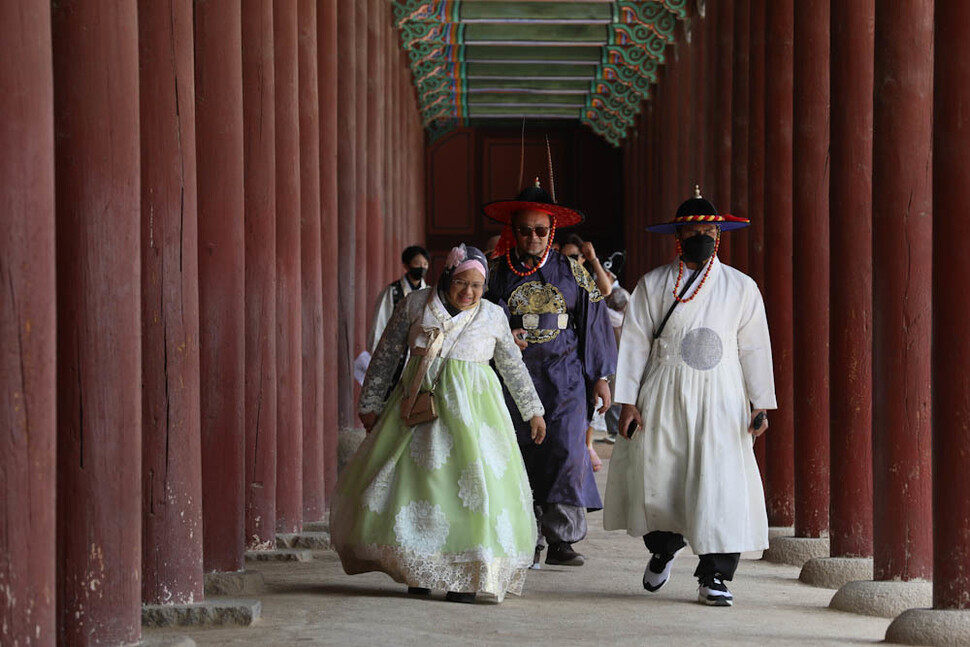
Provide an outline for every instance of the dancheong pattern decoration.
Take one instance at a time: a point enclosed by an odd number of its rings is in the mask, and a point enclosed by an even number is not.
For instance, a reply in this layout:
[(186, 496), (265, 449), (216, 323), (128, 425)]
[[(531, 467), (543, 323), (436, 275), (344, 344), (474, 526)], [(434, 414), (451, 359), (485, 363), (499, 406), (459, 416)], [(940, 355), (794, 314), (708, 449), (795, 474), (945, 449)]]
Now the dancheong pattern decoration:
[(557, 1), (395, 0), (393, 4), (395, 22), (413, 74), (425, 126), (432, 140), (456, 127), (487, 120), (532, 118), (539, 119), (578, 119), (615, 146), (621, 144), (643, 104), (651, 97), (651, 84), (656, 83), (659, 66), (665, 62), (680, 22), (689, 20), (688, 0), (616, 0), (612, 2)]

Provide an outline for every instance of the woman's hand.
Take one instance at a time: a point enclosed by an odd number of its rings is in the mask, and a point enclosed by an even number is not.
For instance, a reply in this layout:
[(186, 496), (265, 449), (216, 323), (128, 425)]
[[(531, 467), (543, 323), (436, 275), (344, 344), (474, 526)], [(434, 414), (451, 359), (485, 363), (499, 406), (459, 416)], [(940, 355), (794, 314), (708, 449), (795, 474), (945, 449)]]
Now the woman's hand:
[(611, 395), (608, 381), (604, 379), (600, 379), (592, 386), (592, 398), (594, 406), (598, 397), (601, 400), (603, 404), (597, 411), (601, 414), (605, 414), (609, 409), (611, 405)]
[(595, 249), (593, 245), (590, 241), (584, 241), (581, 247), (581, 253), (591, 264), (598, 265), (599, 263), (598, 257), (596, 255)]
[(366, 432), (369, 433), (376, 423), (378, 416), (376, 413), (360, 413), (359, 417), (363, 425)]
[(629, 440), (630, 436), (627, 431), (633, 421), (636, 423), (636, 429), (642, 428), (642, 421), (640, 413), (636, 406), (629, 404), (623, 404), (619, 419), (619, 433), (625, 438)]
[(546, 432), (546, 427), (544, 419), (542, 416), (533, 416), (530, 421), (531, 433), (531, 437), (536, 444), (541, 444), (545, 438)]

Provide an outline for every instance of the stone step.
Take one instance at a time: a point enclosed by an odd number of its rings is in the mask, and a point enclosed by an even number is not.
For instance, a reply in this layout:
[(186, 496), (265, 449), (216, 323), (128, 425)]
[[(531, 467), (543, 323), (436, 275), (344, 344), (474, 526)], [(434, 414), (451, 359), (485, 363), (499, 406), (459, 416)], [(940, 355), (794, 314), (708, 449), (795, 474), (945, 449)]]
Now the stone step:
[(303, 532), (299, 533), (277, 533), (277, 548), (285, 549), (329, 550), (331, 547), (330, 540), (330, 536), (328, 532)]
[(284, 561), (309, 562), (313, 560), (313, 555), (311, 550), (301, 549), (271, 549), (269, 550), (252, 550), (246, 551), (245, 556), (246, 561), (250, 562), (259, 561)]
[(329, 532), (329, 521), (325, 520), (318, 521), (308, 521), (303, 523), (303, 532)]
[(257, 600), (237, 600), (222, 599), (214, 601), (209, 600), (198, 603), (170, 605), (142, 605), (142, 625), (148, 627), (189, 626), (224, 626), (228, 625), (245, 626), (251, 625), (261, 616), (261, 602)]

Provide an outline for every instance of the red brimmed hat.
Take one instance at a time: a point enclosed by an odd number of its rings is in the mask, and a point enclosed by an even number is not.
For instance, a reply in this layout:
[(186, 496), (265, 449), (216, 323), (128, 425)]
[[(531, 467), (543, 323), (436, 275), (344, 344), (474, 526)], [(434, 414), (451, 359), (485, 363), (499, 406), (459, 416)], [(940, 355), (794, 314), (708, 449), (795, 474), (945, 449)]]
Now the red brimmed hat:
[(718, 225), (722, 232), (750, 226), (750, 219), (738, 217), (727, 214), (719, 214), (713, 204), (702, 197), (699, 187), (695, 185), (694, 197), (681, 204), (673, 220), (668, 222), (654, 225), (647, 227), (648, 231), (656, 233), (675, 233), (677, 227), (689, 224), (711, 223)]
[(540, 187), (539, 180), (537, 177), (534, 186), (526, 188), (513, 200), (493, 201), (483, 206), (483, 210), (486, 216), (505, 225), (511, 224), (512, 215), (518, 212), (528, 210), (534, 210), (546, 213), (555, 218), (555, 224), (557, 228), (568, 227), (578, 225), (584, 221), (584, 217), (581, 212), (555, 203), (548, 193)]

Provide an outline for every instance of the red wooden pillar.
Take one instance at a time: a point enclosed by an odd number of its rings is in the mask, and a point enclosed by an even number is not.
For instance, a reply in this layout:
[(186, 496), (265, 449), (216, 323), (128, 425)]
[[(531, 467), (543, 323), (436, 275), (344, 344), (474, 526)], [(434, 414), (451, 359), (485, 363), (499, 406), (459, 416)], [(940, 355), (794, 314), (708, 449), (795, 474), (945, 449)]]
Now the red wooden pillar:
[[(383, 170), (385, 149), (384, 144), (383, 115), (385, 103), (384, 80), (385, 76), (382, 32), (385, 15), (384, 10), (389, 8), (389, 4), (383, 0), (367, 0), (368, 6), (367, 39), (367, 56), (369, 68), (367, 76), (366, 128), (367, 134), (367, 189), (366, 194), (367, 216), (367, 263), (368, 280), (366, 284), (365, 303), (367, 307), (366, 332), (373, 314), (373, 305), (378, 294), (387, 281), (384, 270), (386, 253), (385, 245), (383, 201), (384, 195)], [(364, 340), (365, 346), (367, 338), (365, 333)]]
[(300, 130), (299, 61), (297, 0), (273, 0), (273, 46), (275, 66), (276, 182), (276, 262), (277, 284), (276, 290), (277, 322), (277, 458), (276, 529), (281, 532), (297, 532), (302, 529), (303, 483), (302, 469), (303, 465), (302, 354), (302, 328), (300, 164)]
[(795, 454), (795, 536), (821, 538), (828, 532), (829, 500), (829, 198), (828, 192), (829, 116), (830, 0), (802, 0), (795, 6), (794, 59), (794, 107), (793, 186), (794, 194), (792, 232), (793, 236), (794, 330), (794, 404)]
[(245, 503), (244, 428), (244, 245), (243, 132), (240, 0), (221, 0), (195, 4), (195, 54), (199, 252), (201, 429), (202, 435), (204, 571), (242, 571), (244, 555), (244, 509)]
[[(338, 118), (347, 109), (338, 106), (338, 78), (346, 81), (353, 78), (353, 61), (343, 61), (343, 74), (338, 75), (338, 42), (345, 40), (346, 30), (338, 37), (338, 5), (334, 2), (317, 4), (320, 139), (321, 252), (322, 298), (326, 314), (323, 326), (324, 371), (324, 474), (325, 498), (333, 491), (337, 475), (338, 415), (348, 398), (344, 396), (350, 386), (345, 377), (348, 366), (349, 347), (344, 342), (344, 328), (348, 312), (352, 312), (353, 295), (344, 281), (353, 281), (353, 250), (347, 248), (338, 224), (344, 222), (338, 211), (338, 153)], [(340, 26), (349, 6), (352, 18), (352, 3), (340, 2)], [(340, 180), (347, 180), (346, 173), (341, 171)]]
[(273, 0), (242, 0), (242, 35), (245, 191), (246, 371), (245, 425), (246, 431), (246, 541), (250, 547), (268, 544), (275, 547), (276, 506), (277, 401), (276, 280), (275, 99), (273, 29)]
[(833, 0), (831, 10), (831, 103), (839, 108), (831, 112), (830, 269), (838, 277), (844, 273), (847, 259), (853, 259), (852, 280), (830, 284), (830, 313), (837, 313), (830, 320), (830, 403), (832, 435), (830, 445), (831, 474), (830, 489), (830, 549), (832, 557), (867, 557), (872, 555), (872, 405), (871, 401), (872, 331), (872, 213), (871, 209), (874, 0)]
[[(734, 0), (733, 23), (725, 28), (733, 29), (731, 116), (731, 134), (730, 201), (724, 206), (733, 214), (740, 217), (749, 217), (748, 190), (749, 179), (748, 170), (749, 132), (749, 28), (750, 0)], [(748, 244), (750, 235), (748, 230), (739, 230), (731, 235), (731, 265), (743, 272), (748, 272), (749, 264), (749, 248)]]
[(963, 117), (970, 106), (970, 49), (967, 42), (966, 26), (970, 23), (970, 9), (964, 1), (936, 0), (935, 48), (943, 54), (935, 61), (933, 169), (933, 254), (936, 262), (933, 271), (933, 449), (934, 607), (938, 609), (970, 609), (970, 500), (965, 485), (967, 452), (970, 446), (969, 408), (970, 381), (965, 368), (970, 361), (970, 342), (966, 333), (970, 326), (970, 295), (964, 287), (962, 279), (970, 274), (970, 258), (965, 254), (953, 254), (954, 241), (964, 240), (967, 232), (966, 214), (957, 205), (967, 204), (970, 193), (965, 171), (970, 165), (970, 128)]
[(55, 506), (56, 380), (55, 235), (53, 93), (50, 4), (42, 1), (6, 0), (0, 3), (0, 41), (5, 45), (0, 62), (0, 150), (0, 272), (5, 284), (0, 293), (0, 471), (6, 480), (0, 498), (6, 532), (0, 533), (0, 625), (4, 641), (43, 645), (55, 645)]
[(933, 4), (877, 0), (875, 16), (875, 54), (873, 148), (873, 391), (874, 575), (876, 580), (930, 579), (932, 575), (932, 542), (930, 436), (930, 370), (931, 298), (930, 289), (932, 256), (931, 167), (933, 52)]
[(147, 604), (186, 604), (203, 600), (203, 553), (199, 327), (199, 278), (194, 79), (192, 39), (192, 3), (187, 0), (142, 0), (138, 6), (140, 59), (142, 332), (142, 601)]
[(318, 26), (317, 2), (313, 0), (298, 0), (299, 38), (298, 44), (300, 161), (301, 251), (302, 323), (302, 407), (303, 413), (302, 444), (302, 513), (304, 520), (322, 520), (325, 512), (324, 455), (325, 358), (321, 252), (321, 184), (320, 107), (318, 87)]
[[(747, 229), (748, 245), (748, 273), (758, 284), (763, 294), (766, 293), (765, 274), (765, 250), (764, 239), (766, 226), (765, 195), (765, 56), (766, 0), (749, 0), (749, 86), (748, 215), (752, 225)], [(754, 449), (759, 466), (767, 497), (769, 493), (770, 482), (767, 474), (769, 467), (767, 447), (772, 442), (771, 435), (763, 435), (756, 441)]]
[[(711, 66), (715, 79), (707, 85), (713, 93), (707, 107), (713, 117), (713, 149), (710, 154), (713, 164), (713, 186), (715, 203), (722, 212), (729, 212), (732, 202), (732, 164), (733, 72), (734, 68), (733, 51), (737, 45), (734, 41), (734, 1), (712, 3), (711, 9), (714, 13), (712, 25), (713, 31), (713, 45), (710, 57), (715, 64)], [(718, 254), (725, 263), (733, 264), (734, 235), (727, 235), (721, 241)]]
[(139, 231), (140, 203), (137, 4), (75, 1), (57, 2), (52, 13), (56, 182), (57, 292), (57, 575), (58, 644), (80, 645), (135, 642), (140, 639), (141, 503), (141, 344)]
[[(368, 117), (368, 83), (372, 70), (368, 49), (368, 32), (369, 0), (360, 0), (356, 3), (355, 20), (356, 92), (357, 102), (350, 108), (360, 112), (356, 121), (355, 154), (356, 182), (355, 186), (356, 226), (354, 241), (356, 253), (356, 262), (353, 270), (358, 274), (355, 286), (355, 311), (352, 329), (353, 333), (352, 359), (365, 349), (372, 305), (368, 298), (369, 291), (368, 282), (375, 276), (370, 267), (375, 255), (370, 237), (368, 211), (369, 198), (368, 171), (369, 159), (368, 139), (370, 135)], [(354, 410), (352, 427), (357, 428), (359, 424)], [(354, 382), (355, 403), (360, 389)], [(344, 68), (340, 73), (346, 73)]]
[[(357, 172), (356, 157), (358, 96), (357, 91), (357, 68), (361, 63), (357, 53), (356, 6), (355, 0), (337, 0), (337, 54), (336, 61), (340, 61), (339, 74), (334, 67), (334, 74), (337, 90), (337, 126), (336, 130), (337, 152), (338, 241), (339, 263), (336, 256), (331, 259), (336, 264), (337, 282), (334, 292), (339, 319), (337, 346), (339, 354), (337, 381), (338, 395), (338, 426), (342, 431), (356, 427), (356, 410), (354, 396), (353, 364), (355, 356), (356, 317), (357, 283), (363, 278), (359, 272), (356, 241), (359, 222), (357, 204)], [(327, 79), (322, 73), (321, 80)]]
[(792, 186), (793, 52), (793, 0), (771, 0), (766, 6), (765, 133), (765, 248), (766, 306), (772, 344), (776, 391), (779, 407), (771, 416), (770, 441), (767, 448), (767, 508), (770, 526), (792, 526), (794, 521), (794, 475), (793, 428), (794, 398), (793, 379)]

